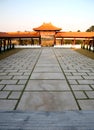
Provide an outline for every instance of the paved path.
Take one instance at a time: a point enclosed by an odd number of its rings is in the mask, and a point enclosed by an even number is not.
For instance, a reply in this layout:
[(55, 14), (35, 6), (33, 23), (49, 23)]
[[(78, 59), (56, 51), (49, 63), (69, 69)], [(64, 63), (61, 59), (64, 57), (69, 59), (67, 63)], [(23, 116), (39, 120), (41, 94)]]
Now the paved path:
[(74, 110), (94, 110), (94, 60), (93, 60), (81, 55), (78, 53), (70, 49), (66, 49), (44, 48), (39, 48), (37, 49), (25, 49), (7, 58), (0, 61), (0, 110), (20, 110), (41, 111), (53, 111)]

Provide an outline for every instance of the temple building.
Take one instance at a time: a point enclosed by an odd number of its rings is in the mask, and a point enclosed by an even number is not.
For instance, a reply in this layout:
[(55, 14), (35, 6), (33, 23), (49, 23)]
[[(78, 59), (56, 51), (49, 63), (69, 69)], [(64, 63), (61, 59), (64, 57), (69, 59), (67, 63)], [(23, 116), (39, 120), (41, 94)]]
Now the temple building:
[[(12, 44), (24, 45), (28, 45), (28, 44), (32, 46), (32, 45), (47, 46), (54, 46), (61, 45), (61, 46), (67, 43), (74, 45), (77, 44), (77, 40), (81, 40), (82, 41), (81, 45), (84, 47), (89, 48), (93, 47), (93, 51), (94, 49), (94, 32), (67, 32), (61, 31), (62, 29), (53, 25), (52, 23), (44, 23), (40, 26), (32, 29), (34, 30), (30, 32), (27, 31), (23, 32), (0, 32), (0, 48), (2, 48), (2, 46), (7, 46), (7, 48)], [(15, 39), (18, 42), (14, 43)], [(66, 40), (67, 38), (67, 42)]]
[(41, 46), (54, 46), (54, 45), (55, 40), (54, 42), (55, 38), (56, 33), (60, 31), (62, 29), (55, 26), (50, 23), (43, 23), (42, 25), (36, 28), (33, 28), (33, 30), (39, 32), (39, 34), (41, 37)]

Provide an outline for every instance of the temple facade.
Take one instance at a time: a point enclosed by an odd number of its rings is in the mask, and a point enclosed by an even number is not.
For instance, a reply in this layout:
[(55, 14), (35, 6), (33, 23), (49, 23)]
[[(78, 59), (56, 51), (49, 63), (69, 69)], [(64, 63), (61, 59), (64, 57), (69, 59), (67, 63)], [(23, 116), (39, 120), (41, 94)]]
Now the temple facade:
[(55, 26), (50, 23), (43, 23), (42, 25), (36, 28), (33, 28), (34, 31), (39, 32), (39, 34), (41, 37), (41, 46), (54, 46), (55, 42), (55, 37), (56, 33), (60, 31), (62, 29)]

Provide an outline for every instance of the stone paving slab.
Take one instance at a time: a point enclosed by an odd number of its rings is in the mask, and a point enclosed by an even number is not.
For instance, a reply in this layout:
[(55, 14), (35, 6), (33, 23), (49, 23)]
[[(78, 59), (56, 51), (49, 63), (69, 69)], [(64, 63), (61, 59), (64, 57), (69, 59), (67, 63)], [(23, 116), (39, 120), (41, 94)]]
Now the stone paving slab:
[(4, 85), (0, 85), (0, 89), (1, 91), (4, 87)]
[(49, 48), (27, 49), (23, 49), (23, 50), (4, 59), (0, 60), (0, 110), (34, 110), (53, 111), (74, 110), (94, 110), (94, 60), (93, 60), (82, 55), (76, 52), (71, 49), (67, 49), (53, 48), (47, 47)]
[(25, 90), (38, 91), (38, 90), (41, 91), (39, 90), (44, 91), (59, 91), (70, 90), (70, 89), (68, 85), (66, 80), (37, 80), (37, 83), (36, 80), (29, 80), (27, 86)]
[(34, 72), (41, 72), (48, 73), (55, 72), (53, 73), (58, 72), (56, 73), (61, 72), (62, 72), (60, 67), (56, 66), (48, 66), (44, 67), (42, 66), (40, 67), (35, 67)]
[(81, 80), (77, 79), (77, 81), (79, 84), (83, 84), (87, 85), (88, 84), (92, 85), (93, 84), (94, 86), (94, 79), (92, 80), (87, 80), (89, 79), (85, 80), (86, 79)]
[(92, 99), (88, 100), (90, 99), (86, 100), (82, 99), (84, 100), (78, 100), (79, 104), (80, 105), (82, 110), (94, 110), (94, 99)]
[(13, 85), (17, 83), (17, 80), (1, 80), (0, 82), (1, 86), (3, 84), (7, 84), (5, 85), (10, 84), (10, 85), (13, 84)]
[(50, 63), (49, 61), (49, 64), (44, 63), (40, 63), (36, 64), (36, 67), (60, 67), (58, 63), (54, 64), (55, 63)]
[(7, 98), (10, 92), (6, 91), (0, 91), (0, 98), (2, 99), (3, 98)]
[(17, 100), (10, 100), (6, 99), (8, 100), (4, 99), (0, 99), (0, 110), (14, 110), (15, 106), (17, 102)]
[(4, 89), (2, 90), (14, 90), (12, 91), (17, 90), (23, 90), (24, 86), (25, 85), (6, 85)]
[(21, 92), (16, 92), (18, 91), (14, 92), (16, 91), (12, 92), (11, 93), (8, 97), (8, 99), (12, 99), (10, 100), (15, 99), (19, 99), (20, 98)]
[(86, 91), (86, 93), (88, 97), (93, 99), (94, 97), (94, 91)]
[(84, 93), (87, 91), (74, 91), (75, 96), (77, 100), (80, 99), (88, 99), (88, 96)]
[(31, 79), (54, 79), (52, 80), (61, 79), (65, 79), (64, 75), (61, 73), (33, 73), (30, 78)]
[(72, 90), (92, 90), (92, 88), (88, 85), (71, 85)]
[(68, 110), (70, 107), (70, 110), (78, 110), (78, 108), (75, 100), (74, 99), (74, 98), (71, 92), (24, 92), (24, 93), (19, 104), (17, 108), (17, 110), (26, 110), (35, 111), (33, 110), (38, 111), (57, 111)]

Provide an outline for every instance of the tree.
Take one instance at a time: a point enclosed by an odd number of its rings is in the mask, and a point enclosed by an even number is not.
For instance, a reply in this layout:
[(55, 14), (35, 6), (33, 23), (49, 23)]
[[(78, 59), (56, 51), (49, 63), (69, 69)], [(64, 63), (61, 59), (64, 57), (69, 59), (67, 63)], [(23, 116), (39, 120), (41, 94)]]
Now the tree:
[(79, 30), (77, 30), (77, 32), (82, 32)]
[(87, 28), (86, 32), (94, 32), (94, 25), (93, 25), (88, 29)]

